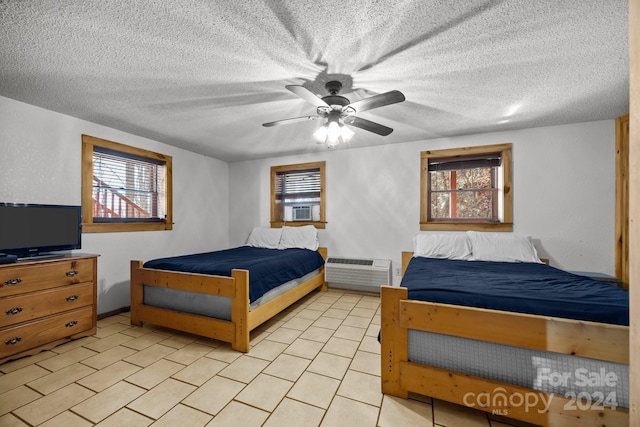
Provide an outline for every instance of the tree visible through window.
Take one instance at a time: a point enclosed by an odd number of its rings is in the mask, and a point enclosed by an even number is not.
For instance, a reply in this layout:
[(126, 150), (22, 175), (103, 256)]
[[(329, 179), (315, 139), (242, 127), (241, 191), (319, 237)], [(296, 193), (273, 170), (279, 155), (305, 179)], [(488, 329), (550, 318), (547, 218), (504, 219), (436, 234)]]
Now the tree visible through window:
[(432, 229), (451, 230), (460, 229), (511, 229), (511, 187), (510, 144), (499, 145), (422, 152), (422, 161), (421, 230)]
[(132, 147), (83, 135), (83, 231), (114, 231), (171, 229), (171, 157)]

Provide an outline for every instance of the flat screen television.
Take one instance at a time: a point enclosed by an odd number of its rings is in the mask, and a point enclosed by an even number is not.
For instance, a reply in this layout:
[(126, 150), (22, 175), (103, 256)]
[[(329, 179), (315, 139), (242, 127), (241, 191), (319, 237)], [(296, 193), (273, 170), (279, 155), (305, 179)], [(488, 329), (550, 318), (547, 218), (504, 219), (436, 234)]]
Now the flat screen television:
[(29, 258), (51, 256), (51, 252), (72, 250), (81, 248), (82, 219), (81, 206), (63, 205), (0, 203), (0, 253), (15, 255), (19, 258)]

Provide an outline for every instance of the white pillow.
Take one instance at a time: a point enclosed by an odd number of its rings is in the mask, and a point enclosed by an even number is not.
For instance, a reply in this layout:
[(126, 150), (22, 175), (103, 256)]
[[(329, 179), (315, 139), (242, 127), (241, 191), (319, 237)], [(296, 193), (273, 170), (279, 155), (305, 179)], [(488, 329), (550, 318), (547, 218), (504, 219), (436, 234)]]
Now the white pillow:
[(257, 247), (262, 248), (277, 249), (281, 240), (282, 230), (281, 228), (254, 227), (248, 239), (247, 244), (249, 246)]
[(315, 227), (311, 225), (295, 227), (284, 226), (282, 229), (282, 234), (278, 248), (280, 249), (295, 248), (300, 248), (313, 250), (317, 250), (319, 246), (317, 235), (318, 231)]
[(456, 259), (465, 260), (471, 258), (471, 246), (468, 237), (465, 233), (419, 233), (413, 238), (414, 250), (414, 256), (437, 258)]
[(482, 261), (515, 262), (521, 262), (542, 263), (533, 244), (529, 238), (506, 233), (496, 233), (467, 231), (471, 243), (472, 253), (472, 259)]

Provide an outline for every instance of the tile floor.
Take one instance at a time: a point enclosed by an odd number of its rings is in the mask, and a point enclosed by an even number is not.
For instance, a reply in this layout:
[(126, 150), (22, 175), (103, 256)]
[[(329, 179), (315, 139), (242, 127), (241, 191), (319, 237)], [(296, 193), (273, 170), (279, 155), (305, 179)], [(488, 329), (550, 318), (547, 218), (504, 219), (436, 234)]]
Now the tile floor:
[(378, 341), (380, 300), (376, 295), (331, 289), (327, 292), (315, 292), (252, 332), (250, 353), (242, 354), (231, 350), (228, 344), (153, 326), (131, 327), (127, 313), (99, 320), (97, 335), (71, 342), (41, 353), (0, 365), (0, 426), (62, 426), (66, 427), (103, 426), (252, 426), (392, 427), (409, 425), (422, 426), (504, 427), (514, 425), (508, 420), (496, 420), (479, 411), (419, 396), (408, 400), (382, 395), (380, 391), (380, 347)]

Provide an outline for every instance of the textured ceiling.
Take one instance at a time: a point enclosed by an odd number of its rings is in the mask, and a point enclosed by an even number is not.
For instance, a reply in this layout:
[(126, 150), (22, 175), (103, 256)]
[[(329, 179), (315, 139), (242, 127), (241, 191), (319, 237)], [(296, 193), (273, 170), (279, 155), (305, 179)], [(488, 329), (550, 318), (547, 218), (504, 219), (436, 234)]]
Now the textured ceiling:
[(324, 82), (336, 78), (345, 84), (341, 94), (353, 101), (392, 90), (401, 90), (407, 101), (361, 113), (361, 117), (395, 129), (386, 138), (354, 127), (354, 139), (337, 149), (404, 142), (448, 136), (615, 118), (628, 111), (628, 0), (523, 0), (501, 1), (392, 0), (251, 0), (127, 1), (51, 0), (23, 1), (1, 0), (0, 5), (0, 95), (228, 161), (252, 159), (326, 150), (325, 146), (316, 144), (311, 135), (320, 122), (311, 121), (268, 128), (260, 126), (264, 122), (315, 114), (315, 107), (285, 89), (286, 84), (301, 84), (325, 96)]

